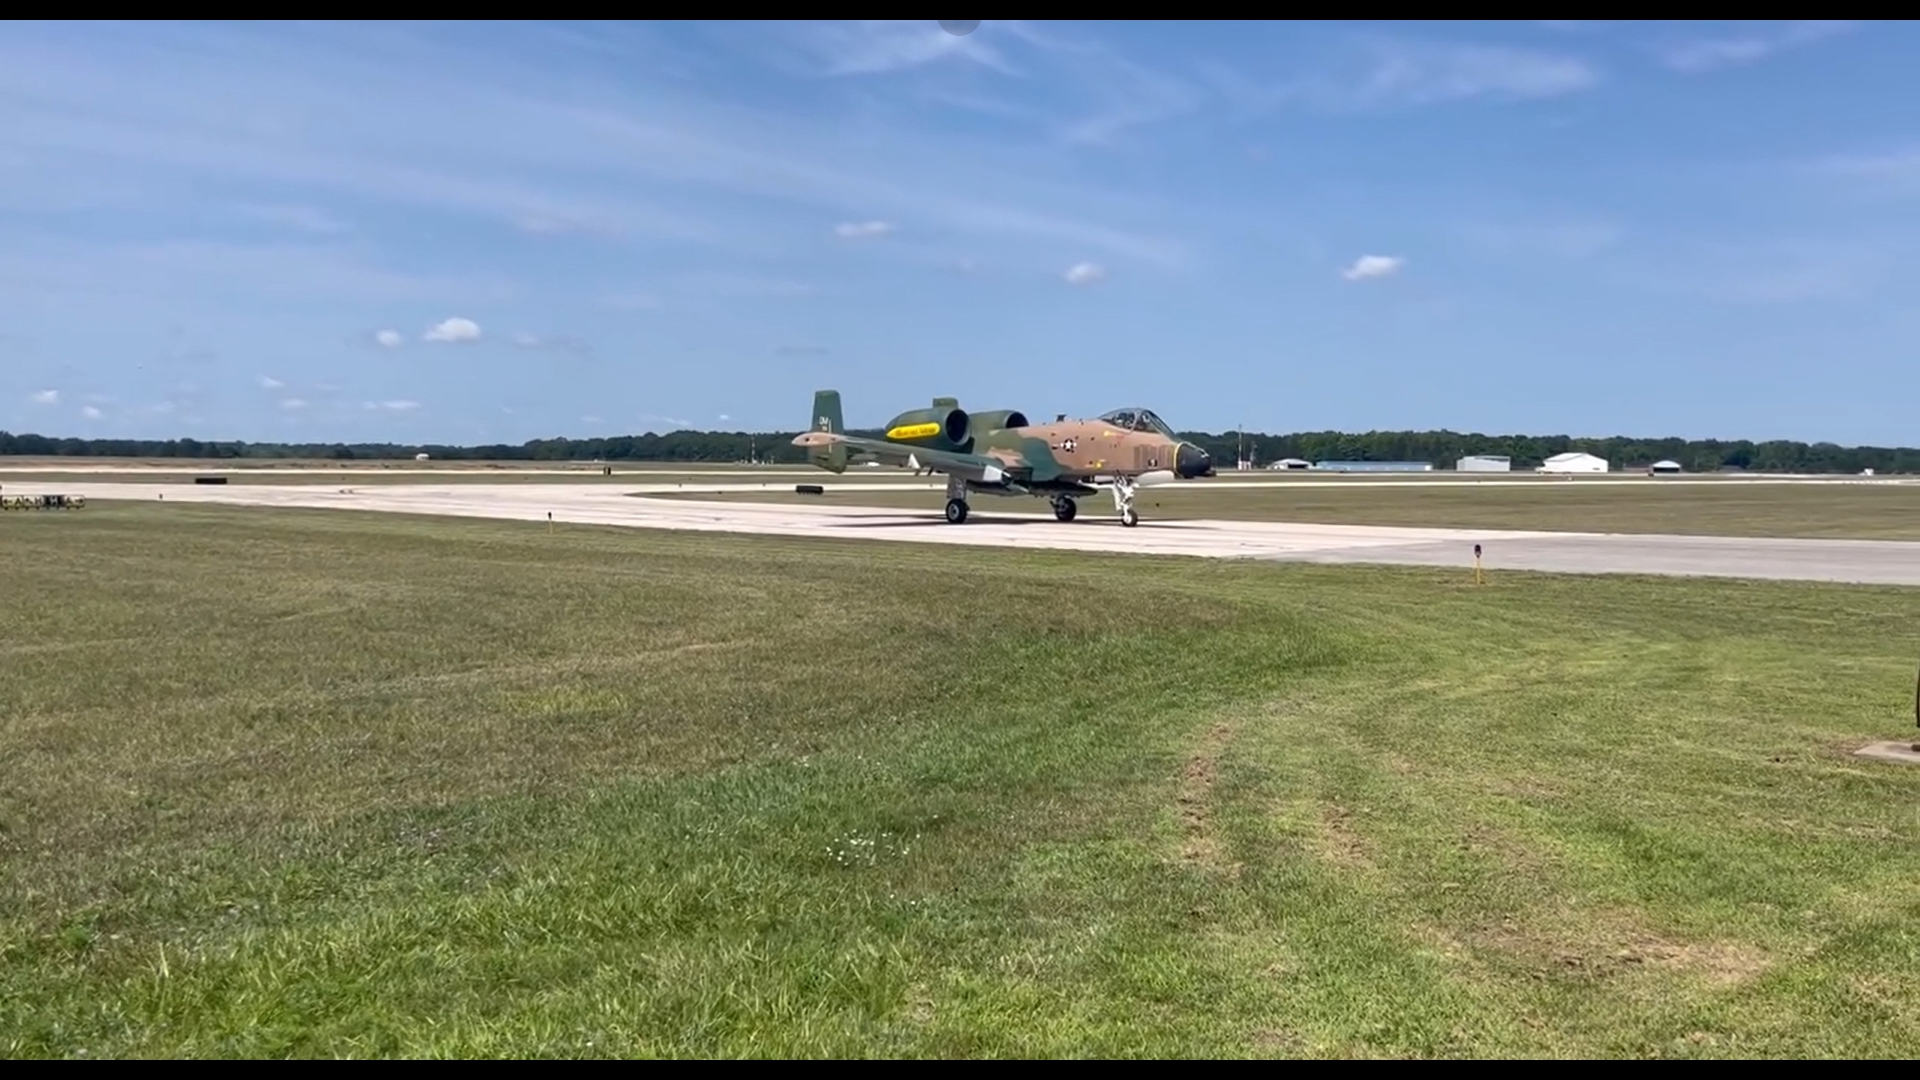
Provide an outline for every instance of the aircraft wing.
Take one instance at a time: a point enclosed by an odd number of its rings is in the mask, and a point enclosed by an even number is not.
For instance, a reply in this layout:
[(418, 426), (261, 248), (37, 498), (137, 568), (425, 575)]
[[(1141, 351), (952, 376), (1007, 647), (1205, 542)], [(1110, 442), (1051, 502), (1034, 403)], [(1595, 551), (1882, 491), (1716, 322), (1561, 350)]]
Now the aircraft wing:
[(1009, 468), (1005, 461), (987, 456), (911, 447), (883, 440), (870, 439), (822, 431), (810, 431), (795, 437), (793, 445), (821, 451), (838, 445), (850, 453), (868, 454), (885, 464), (933, 471), (982, 483), (999, 483), (1007, 479)]

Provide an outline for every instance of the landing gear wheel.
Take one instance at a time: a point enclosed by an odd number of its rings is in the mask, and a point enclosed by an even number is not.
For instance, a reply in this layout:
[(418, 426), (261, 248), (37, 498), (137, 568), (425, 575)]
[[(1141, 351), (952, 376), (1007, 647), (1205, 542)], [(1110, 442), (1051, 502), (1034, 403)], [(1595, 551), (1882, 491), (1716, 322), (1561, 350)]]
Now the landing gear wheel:
[(1077, 504), (1074, 500), (1067, 498), (1060, 498), (1053, 501), (1053, 508), (1056, 519), (1062, 522), (1068, 522), (1073, 521), (1077, 513)]
[(1135, 527), (1138, 523), (1138, 516), (1136, 511), (1130, 507), (1122, 509), (1120, 516), (1121, 524), (1125, 527)]
[(959, 524), (964, 522), (968, 514), (969, 506), (964, 500), (956, 499), (949, 499), (946, 504), (946, 520), (952, 524)]

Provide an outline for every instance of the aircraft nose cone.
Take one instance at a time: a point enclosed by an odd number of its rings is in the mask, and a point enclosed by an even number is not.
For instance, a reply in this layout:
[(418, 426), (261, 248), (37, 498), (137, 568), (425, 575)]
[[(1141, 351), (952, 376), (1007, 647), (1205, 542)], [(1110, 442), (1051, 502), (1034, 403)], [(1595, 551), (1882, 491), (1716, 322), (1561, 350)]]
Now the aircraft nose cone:
[(1190, 443), (1181, 443), (1177, 449), (1175, 460), (1175, 472), (1178, 477), (1185, 479), (1208, 476), (1214, 474), (1210, 455), (1200, 448)]

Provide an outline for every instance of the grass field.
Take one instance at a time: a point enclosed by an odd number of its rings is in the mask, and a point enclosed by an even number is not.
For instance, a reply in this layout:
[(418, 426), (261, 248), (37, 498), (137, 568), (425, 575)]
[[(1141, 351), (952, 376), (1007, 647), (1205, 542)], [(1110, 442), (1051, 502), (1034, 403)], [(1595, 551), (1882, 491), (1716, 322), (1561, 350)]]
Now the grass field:
[[(1158, 520), (1211, 519), (1390, 526), (1487, 528), (1630, 533), (1920, 540), (1920, 485), (1880, 483), (1744, 483), (1736, 481), (1679, 485), (1650, 480), (1644, 483), (1543, 482), (1505, 485), (1454, 484), (1423, 486), (1285, 484), (1281, 486), (1236, 488), (1211, 481), (1141, 492), (1135, 502), (1143, 518)], [(940, 514), (945, 496), (935, 487), (925, 493), (881, 491), (800, 495), (777, 485), (765, 493), (687, 494), (669, 497), (805, 504), (861, 505)], [(975, 495), (970, 504), (982, 519), (998, 513), (1047, 514), (1048, 503), (1034, 498)], [(1080, 500), (1081, 516), (1115, 517), (1111, 499), (1103, 495)]]
[(830, 543), (213, 507), (102, 504), (79, 513), (0, 517), (0, 761), (0, 1051), (10, 1056), (763, 1055), (1913, 1056), (1920, 1046), (1920, 769), (1850, 757), (1861, 742), (1911, 733), (1920, 634), (1913, 589), (1501, 574), (1479, 589), (1457, 573)]

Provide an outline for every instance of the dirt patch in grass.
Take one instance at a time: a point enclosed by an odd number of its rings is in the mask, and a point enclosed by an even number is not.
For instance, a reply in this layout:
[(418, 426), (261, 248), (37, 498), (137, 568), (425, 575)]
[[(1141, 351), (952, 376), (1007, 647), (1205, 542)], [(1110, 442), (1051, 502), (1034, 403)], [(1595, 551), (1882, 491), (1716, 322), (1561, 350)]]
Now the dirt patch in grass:
[(1219, 758), (1235, 732), (1231, 724), (1220, 723), (1213, 726), (1185, 765), (1177, 798), (1183, 830), (1181, 857), (1184, 862), (1230, 877), (1238, 877), (1241, 867), (1225, 858), (1212, 821), (1214, 809), (1213, 789), (1219, 769)]
[(1768, 969), (1771, 959), (1757, 947), (1731, 941), (1689, 942), (1649, 929), (1631, 913), (1617, 910), (1594, 913), (1569, 912), (1553, 919), (1507, 918), (1471, 927), (1456, 938), (1471, 948), (1489, 951), (1519, 962), (1541, 977), (1553, 972), (1600, 979), (1620, 977), (1645, 968), (1687, 975), (1717, 989), (1749, 983)]
[(1321, 858), (1338, 866), (1354, 868), (1368, 868), (1374, 865), (1369, 845), (1356, 828), (1353, 812), (1333, 801), (1320, 804), (1316, 835), (1316, 849)]

